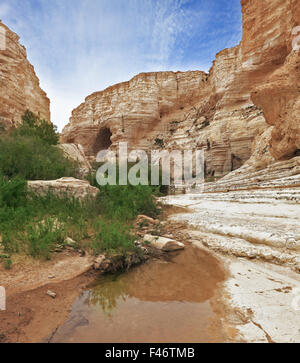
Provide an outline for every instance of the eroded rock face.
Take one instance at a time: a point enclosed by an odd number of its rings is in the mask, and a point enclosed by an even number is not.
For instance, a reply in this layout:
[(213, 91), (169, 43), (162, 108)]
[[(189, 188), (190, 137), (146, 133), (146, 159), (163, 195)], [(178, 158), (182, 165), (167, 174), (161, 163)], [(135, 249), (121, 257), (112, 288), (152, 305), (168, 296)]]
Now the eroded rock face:
[(28, 109), (43, 118), (50, 121), (50, 102), (45, 92), (40, 88), (39, 81), (32, 66), (27, 59), (26, 49), (19, 42), (19, 36), (12, 31), (0, 21), (0, 28), (2, 36), (2, 45), (0, 48), (0, 121), (10, 127), (19, 123), (24, 112)]
[(90, 163), (86, 157), (82, 146), (81, 145), (71, 144), (59, 144), (58, 146), (63, 152), (65, 156), (66, 157), (73, 162), (75, 162), (78, 166), (80, 175), (83, 177), (87, 175), (92, 169), (92, 167)]
[(80, 180), (73, 178), (61, 178), (61, 179), (50, 181), (29, 181), (28, 186), (29, 190), (33, 191), (33, 192), (43, 196), (50, 192), (63, 198), (65, 195), (73, 197), (77, 199), (82, 200), (87, 197), (92, 198), (96, 198), (99, 191), (98, 188), (92, 187), (88, 181)]
[[(252, 99), (256, 105), (262, 108), (268, 124), (274, 126), (270, 143), (270, 151), (273, 157), (277, 160), (292, 157), (299, 154), (300, 146), (300, 124), (299, 120), (300, 102), (300, 63), (299, 50), (296, 50), (297, 41), (296, 37), (299, 32), (293, 34), (293, 30), (300, 25), (300, 3), (296, 0), (282, 1), (278, 0), (274, 0), (267, 2), (263, 1), (256, 4), (256, 1), (244, 1), (243, 2), (244, 17), (247, 24), (244, 28), (245, 36), (246, 40), (244, 42), (246, 48), (251, 50), (250, 43), (247, 39), (252, 39), (252, 49), (256, 47), (258, 51), (261, 44), (263, 51), (260, 57), (264, 59), (265, 66), (269, 73), (252, 92)], [(256, 26), (252, 27), (255, 22), (262, 24), (260, 35), (254, 34)], [(252, 14), (252, 20), (247, 16), (248, 12)], [(261, 15), (254, 20), (254, 14), (259, 14)], [(263, 36), (264, 33), (264, 43), (258, 38)], [(255, 56), (258, 60), (259, 53)], [(257, 40), (258, 44), (253, 43)]]
[[(82, 144), (89, 157), (93, 158), (99, 150), (115, 146), (118, 141), (128, 141), (132, 148), (150, 149), (163, 146), (170, 150), (196, 147), (206, 149), (206, 176), (221, 177), (241, 167), (254, 154), (251, 164), (263, 167), (283, 157), (290, 157), (296, 155), (299, 149), (299, 78), (299, 53), (292, 50), (292, 30), (296, 25), (300, 25), (300, 3), (296, 0), (242, 0), (243, 24), (243, 39), (239, 45), (230, 49), (226, 49), (218, 54), (208, 75), (202, 72), (189, 72), (177, 73), (167, 72), (143, 74), (134, 77), (131, 81), (111, 87), (104, 91), (89, 96), (84, 103), (74, 110), (70, 123), (63, 131), (63, 142), (74, 142)], [(267, 142), (263, 148), (263, 142)]]
[(148, 134), (156, 125), (161, 123), (164, 116), (172, 111), (193, 103), (200, 97), (202, 90), (205, 86), (207, 75), (203, 72), (198, 71), (194, 72), (167, 72), (140, 74), (128, 82), (122, 83), (111, 87), (101, 92), (95, 93), (86, 98), (86, 101), (73, 111), (70, 123), (63, 131), (62, 141), (68, 143), (80, 143), (88, 156), (94, 156), (100, 151), (119, 141), (128, 141), (131, 146), (137, 145), (140, 140), (146, 139)]

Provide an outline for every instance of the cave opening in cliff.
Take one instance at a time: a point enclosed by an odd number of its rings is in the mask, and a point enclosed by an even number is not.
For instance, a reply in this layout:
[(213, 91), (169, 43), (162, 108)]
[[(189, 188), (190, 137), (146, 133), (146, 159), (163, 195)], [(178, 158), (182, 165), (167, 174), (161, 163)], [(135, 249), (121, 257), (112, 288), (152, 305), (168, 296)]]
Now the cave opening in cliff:
[(112, 136), (112, 134), (109, 128), (102, 128), (98, 133), (93, 146), (93, 151), (95, 155), (100, 151), (108, 149), (112, 144), (111, 138)]

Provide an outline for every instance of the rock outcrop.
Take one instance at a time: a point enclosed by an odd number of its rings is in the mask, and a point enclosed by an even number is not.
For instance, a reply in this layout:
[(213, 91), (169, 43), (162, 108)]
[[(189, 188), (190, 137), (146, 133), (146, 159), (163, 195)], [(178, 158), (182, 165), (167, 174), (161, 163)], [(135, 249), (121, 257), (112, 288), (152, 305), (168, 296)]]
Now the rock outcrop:
[(188, 231), (191, 239), (201, 241), (206, 246), (216, 251), (241, 257), (262, 259), (276, 264), (288, 266), (300, 273), (300, 234), (299, 215), (300, 207), (299, 200), (300, 192), (299, 188), (289, 189), (280, 189), (241, 191), (236, 191), (228, 193), (211, 193), (169, 197), (161, 199), (164, 203), (189, 208), (189, 212), (173, 215), (170, 220), (181, 222), (186, 222)]
[(265, 143), (260, 153), (256, 153), (257, 159), (252, 158), (252, 164), (262, 168), (283, 157), (289, 158), (299, 153), (299, 52), (292, 49), (293, 39), (292, 31), (295, 26), (300, 24), (300, 3), (296, 0), (242, 0), (243, 24), (243, 39), (239, 45), (230, 49), (226, 49), (218, 54), (208, 75), (202, 72), (168, 72), (141, 74), (128, 81), (87, 97), (84, 103), (74, 110), (69, 125), (63, 130), (63, 141), (82, 144), (88, 156), (93, 158), (99, 150), (114, 146), (119, 141), (128, 141), (130, 147), (146, 149), (163, 146), (171, 150), (197, 147), (206, 149), (206, 176), (221, 177), (243, 166), (258, 147)]
[(230, 191), (258, 189), (288, 188), (300, 187), (300, 157), (296, 157), (291, 159), (277, 162), (270, 164), (267, 168), (259, 169), (253, 168), (253, 165), (247, 163), (241, 168), (231, 173), (215, 183), (205, 183), (205, 192), (226, 192)]
[(19, 42), (19, 36), (12, 31), (0, 21), (0, 26), (2, 38), (0, 50), (0, 122), (8, 127), (15, 126), (19, 123), (24, 112), (28, 109), (43, 118), (50, 121), (50, 102), (45, 92), (40, 88), (39, 81), (33, 67), (28, 60), (26, 50)]
[(252, 55), (252, 66), (257, 62), (262, 63), (262, 71), (266, 73), (252, 92), (251, 96), (254, 103), (263, 109), (264, 115), (268, 124), (273, 126), (270, 142), (270, 152), (276, 160), (296, 156), (300, 149), (300, 124), (299, 120), (300, 102), (300, 64), (299, 51), (297, 46), (297, 36), (300, 32), (297, 28), (300, 24), (300, 4), (298, 0), (279, 1), (281, 0), (263, 1), (243, 0), (244, 28), (243, 44), (245, 57)]
[[(62, 142), (71, 143), (80, 143), (88, 156), (94, 156), (101, 150), (109, 147), (119, 141), (127, 141), (134, 148), (141, 140), (146, 139), (148, 134), (155, 126), (162, 123), (163, 118), (173, 110), (182, 108), (187, 104), (191, 105), (200, 98), (206, 83), (207, 76), (204, 72), (196, 71), (194, 72), (172, 72), (144, 73), (137, 76), (128, 82), (115, 85), (101, 92), (94, 93), (86, 98), (85, 102), (73, 111), (70, 123), (63, 131)], [(146, 147), (150, 146), (149, 142)]]
[(98, 188), (92, 187), (88, 181), (75, 179), (76, 178), (61, 178), (61, 179), (50, 181), (29, 181), (28, 186), (29, 190), (35, 193), (43, 196), (50, 192), (60, 197), (69, 196), (73, 197), (79, 200), (83, 200), (86, 198), (96, 198), (99, 191)]
[(84, 177), (85, 176), (92, 170), (92, 167), (85, 154), (82, 146), (81, 145), (71, 144), (59, 144), (58, 146), (63, 152), (65, 157), (76, 164), (78, 167), (80, 176)]

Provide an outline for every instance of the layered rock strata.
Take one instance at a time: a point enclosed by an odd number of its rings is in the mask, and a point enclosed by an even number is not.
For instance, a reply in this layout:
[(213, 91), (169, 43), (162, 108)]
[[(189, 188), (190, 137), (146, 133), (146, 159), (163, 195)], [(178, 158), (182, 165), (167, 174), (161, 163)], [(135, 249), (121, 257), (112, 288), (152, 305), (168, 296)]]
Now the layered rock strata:
[[(74, 110), (69, 124), (63, 131), (63, 142), (74, 142), (82, 144), (88, 155), (93, 158), (100, 148), (112, 147), (119, 141), (128, 141), (131, 147), (149, 149), (163, 146), (169, 150), (197, 147), (206, 149), (206, 175), (213, 177), (221, 177), (242, 166), (250, 158), (256, 146), (265, 140), (262, 159), (260, 154), (253, 163), (262, 168), (284, 157), (289, 158), (297, 155), (299, 147), (299, 53), (293, 49), (293, 28), (300, 24), (300, 15), (299, 2), (292, 0), (285, 1), (277, 0), (242, 0), (243, 24), (243, 38), (239, 45), (230, 49), (226, 49), (218, 54), (208, 75), (202, 72), (164, 72), (138, 75), (131, 80), (87, 97), (84, 103)], [(267, 141), (264, 133), (268, 133), (270, 137)]]
[(32, 65), (28, 61), (25, 47), (19, 44), (19, 36), (12, 31), (0, 21), (1, 44), (0, 49), (0, 122), (9, 127), (18, 125), (24, 112), (28, 109), (43, 118), (50, 121), (50, 102), (45, 92), (40, 87), (39, 80)]
[(164, 117), (174, 109), (180, 109), (186, 105), (195, 103), (201, 96), (205, 87), (207, 76), (204, 72), (196, 71), (194, 72), (165, 72), (140, 74), (128, 82), (122, 83), (111, 87), (101, 92), (95, 93), (86, 98), (85, 102), (73, 111), (70, 123), (63, 131), (62, 142), (71, 142), (80, 143), (84, 148), (87, 155), (95, 156), (100, 149), (105, 149), (119, 141), (126, 141), (134, 148), (142, 139), (146, 139), (148, 134), (156, 125), (161, 124)]

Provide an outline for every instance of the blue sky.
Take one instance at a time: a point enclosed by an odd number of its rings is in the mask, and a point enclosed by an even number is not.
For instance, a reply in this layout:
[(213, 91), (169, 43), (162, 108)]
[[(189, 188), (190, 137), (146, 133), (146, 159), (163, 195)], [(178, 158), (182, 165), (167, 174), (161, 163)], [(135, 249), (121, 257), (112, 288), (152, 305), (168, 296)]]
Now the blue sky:
[(52, 121), (61, 129), (68, 122), (72, 109), (78, 106), (92, 92), (101, 90), (113, 84), (128, 80), (140, 72), (171, 70), (201, 70), (208, 71), (217, 52), (225, 48), (237, 45), (240, 41), (242, 34), (242, 21), (240, 0), (29, 0), (0, 0), (0, 17), (4, 23), (20, 35), (22, 44), (26, 46), (30, 62), (34, 65), (42, 87), (51, 99)]

